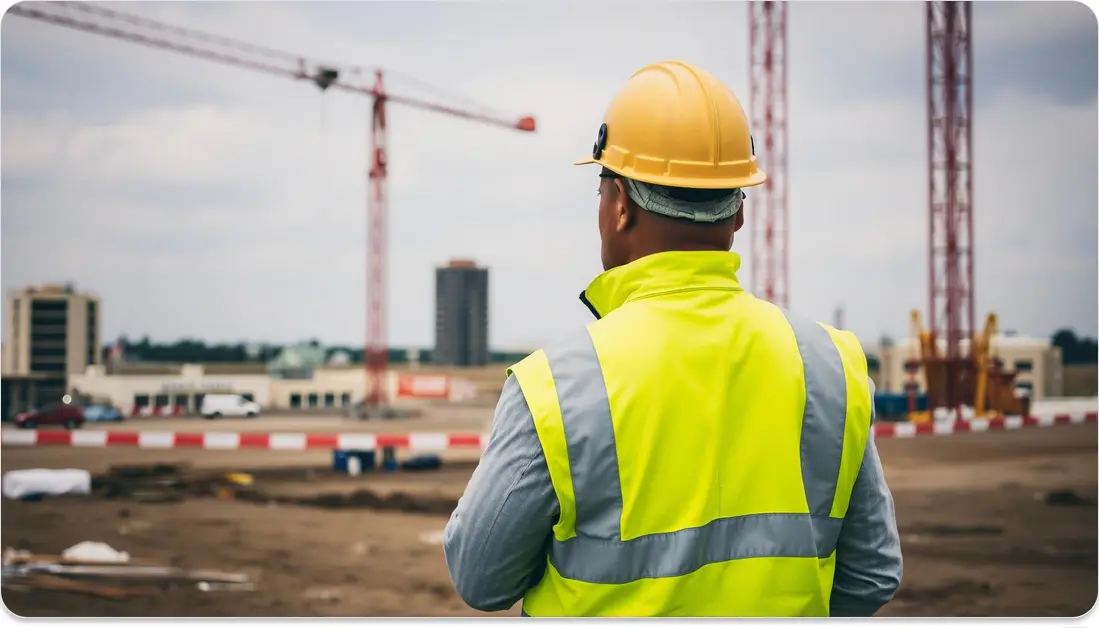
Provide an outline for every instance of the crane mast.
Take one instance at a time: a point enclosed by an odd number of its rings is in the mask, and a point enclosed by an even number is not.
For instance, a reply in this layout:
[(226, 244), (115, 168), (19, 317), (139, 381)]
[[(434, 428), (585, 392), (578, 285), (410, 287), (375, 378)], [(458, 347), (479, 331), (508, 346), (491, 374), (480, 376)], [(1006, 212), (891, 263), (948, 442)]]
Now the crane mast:
[(751, 289), (759, 296), (781, 307), (788, 307), (789, 294), (788, 271), (787, 144), (787, 54), (786, 21), (787, 2), (752, 0), (749, 4), (749, 38), (750, 104), (751, 126), (755, 135), (753, 143), (761, 169), (767, 174), (767, 182), (751, 191), (753, 212), (750, 244), (751, 274)]
[(967, 399), (966, 390), (972, 374), (971, 356), (962, 346), (973, 338), (975, 329), (973, 259), (972, 94), (973, 61), (971, 43), (972, 2), (935, 1), (926, 3), (929, 193), (929, 325), (932, 338), (945, 344), (939, 373), (928, 373), (928, 379), (943, 380), (942, 398), (928, 401), (958, 412)]

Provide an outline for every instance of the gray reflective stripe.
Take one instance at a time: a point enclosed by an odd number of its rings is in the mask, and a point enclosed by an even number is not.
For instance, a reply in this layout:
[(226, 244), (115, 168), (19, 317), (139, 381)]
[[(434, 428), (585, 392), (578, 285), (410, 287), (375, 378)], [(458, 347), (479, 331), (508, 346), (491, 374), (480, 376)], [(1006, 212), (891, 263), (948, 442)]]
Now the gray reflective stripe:
[(806, 398), (800, 444), (801, 472), (810, 514), (825, 517), (830, 514), (836, 491), (841, 466), (846, 415), (846, 378), (839, 351), (827, 330), (817, 322), (784, 312), (795, 334), (804, 367)]
[(804, 363), (806, 395), (800, 450), (803, 482), (810, 514), (770, 513), (714, 520), (703, 526), (621, 541), (622, 496), (608, 395), (597, 354), (587, 331), (546, 352), (559, 398), (576, 503), (576, 537), (563, 542), (552, 540), (549, 557), (563, 578), (593, 583), (618, 584), (648, 578), (683, 576), (709, 564), (745, 558), (782, 557), (825, 558), (835, 550), (843, 520), (829, 518), (840, 471), (846, 414), (846, 380), (838, 349), (824, 326), (787, 314)]
[(606, 387), (598, 357), (590, 336), (585, 329), (561, 344), (547, 349), (546, 354), (557, 391), (563, 421), (576, 505), (576, 535), (603, 539), (620, 539), (622, 498), (614, 433)]
[(563, 577), (584, 582), (602, 584), (621, 584), (645, 578), (677, 577), (691, 573), (709, 564), (739, 559), (788, 557), (821, 558), (829, 556), (835, 547), (842, 524), (841, 519), (817, 518), (804, 514), (757, 514), (715, 520), (701, 527), (685, 529), (669, 533), (649, 535), (626, 541), (610, 541), (577, 536), (564, 542), (554, 542), (550, 549), (550, 556), (554, 566)]

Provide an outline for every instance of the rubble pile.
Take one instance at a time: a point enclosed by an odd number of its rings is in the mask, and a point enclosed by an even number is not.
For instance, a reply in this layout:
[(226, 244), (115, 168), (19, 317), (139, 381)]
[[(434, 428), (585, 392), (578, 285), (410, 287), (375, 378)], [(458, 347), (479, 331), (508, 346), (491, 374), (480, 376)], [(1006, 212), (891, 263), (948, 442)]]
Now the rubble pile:
[(255, 585), (246, 574), (225, 572), (214, 570), (189, 570), (133, 559), (125, 552), (120, 552), (101, 543), (83, 542), (58, 555), (43, 555), (10, 548), (6, 549), (3, 557), (2, 588), (17, 591), (42, 590), (75, 593), (111, 599), (124, 599), (152, 595), (169, 588), (183, 586), (192, 586), (202, 591), (227, 590), (244, 591), (253, 590)]

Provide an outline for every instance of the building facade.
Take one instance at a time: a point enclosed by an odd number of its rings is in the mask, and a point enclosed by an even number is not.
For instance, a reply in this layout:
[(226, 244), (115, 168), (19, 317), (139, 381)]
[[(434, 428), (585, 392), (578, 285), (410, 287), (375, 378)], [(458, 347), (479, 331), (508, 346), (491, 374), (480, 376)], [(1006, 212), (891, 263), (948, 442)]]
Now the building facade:
[[(362, 365), (322, 366), (292, 377), (270, 373), (264, 364), (146, 364), (125, 365), (110, 373), (102, 366), (90, 366), (86, 372), (71, 378), (72, 393), (77, 396), (112, 405), (130, 415), (198, 414), (206, 394), (238, 394), (257, 403), (266, 410), (303, 411), (338, 411), (362, 400), (368, 391), (368, 380)], [(419, 369), (415, 372), (404, 370), (390, 370), (385, 378), (386, 396), (397, 405), (425, 400), (466, 401), (477, 394), (477, 388), (466, 378), (455, 377), (443, 371)], [(497, 388), (503, 379), (501, 369), (490, 371)]]
[(98, 296), (90, 293), (79, 293), (71, 285), (32, 287), (6, 295), (5, 326), (2, 358), (4, 376), (34, 376), (38, 404), (60, 401), (68, 390), (70, 377), (85, 372), (88, 367), (102, 364), (101, 339), (100, 331), (102, 313)]
[[(1016, 392), (1027, 395), (1034, 401), (1063, 395), (1063, 371), (1061, 351), (1047, 340), (1006, 335), (997, 335), (991, 342), (991, 355), (1002, 360), (1005, 369), (1016, 372)], [(905, 392), (905, 386), (909, 379), (906, 367), (910, 361), (919, 359), (920, 354), (917, 342), (912, 339), (907, 339), (890, 346), (879, 347), (880, 372), (876, 382), (878, 390), (895, 393)], [(920, 368), (916, 373), (916, 380), (920, 390), (926, 390), (926, 384), (923, 372)]]
[(450, 262), (446, 267), (436, 269), (436, 337), (432, 360), (433, 364), (445, 366), (482, 366), (488, 364), (490, 359), (488, 344), (488, 269), (477, 267), (473, 261), (458, 260)]

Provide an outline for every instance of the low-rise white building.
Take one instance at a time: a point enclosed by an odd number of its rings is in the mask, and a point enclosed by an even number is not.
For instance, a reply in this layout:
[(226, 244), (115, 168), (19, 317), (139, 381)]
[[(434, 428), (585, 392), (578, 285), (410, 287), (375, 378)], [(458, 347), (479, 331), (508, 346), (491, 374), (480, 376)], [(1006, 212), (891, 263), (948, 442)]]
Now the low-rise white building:
[[(1048, 340), (1001, 334), (992, 338), (990, 354), (1002, 360), (1005, 369), (1016, 372), (1016, 390), (1027, 393), (1032, 400), (1063, 396), (1063, 370), (1061, 350)], [(910, 377), (906, 369), (910, 362), (920, 360), (920, 353), (917, 340), (909, 338), (890, 346), (880, 346), (877, 353), (880, 363), (880, 372), (877, 383), (878, 390), (897, 393), (903, 392)], [(923, 372), (920, 368), (916, 373), (916, 380), (921, 391), (927, 388)], [(940, 350), (945, 353), (945, 345), (940, 341)], [(967, 342), (963, 340), (963, 351), (968, 349)]]
[[(105, 366), (90, 366), (84, 373), (71, 377), (70, 392), (113, 404), (127, 414), (185, 414), (198, 412), (204, 395), (214, 393), (236, 393), (256, 402), (266, 409), (307, 410), (339, 409), (362, 400), (368, 391), (368, 380), (362, 365), (335, 365), (319, 367), (290, 376), (270, 374), (263, 364), (186, 364), (180, 365), (138, 364), (119, 367), (109, 374)], [(390, 371), (385, 379), (388, 399), (397, 402), (418, 399), (467, 400), (477, 392), (468, 380), (445, 373)]]

